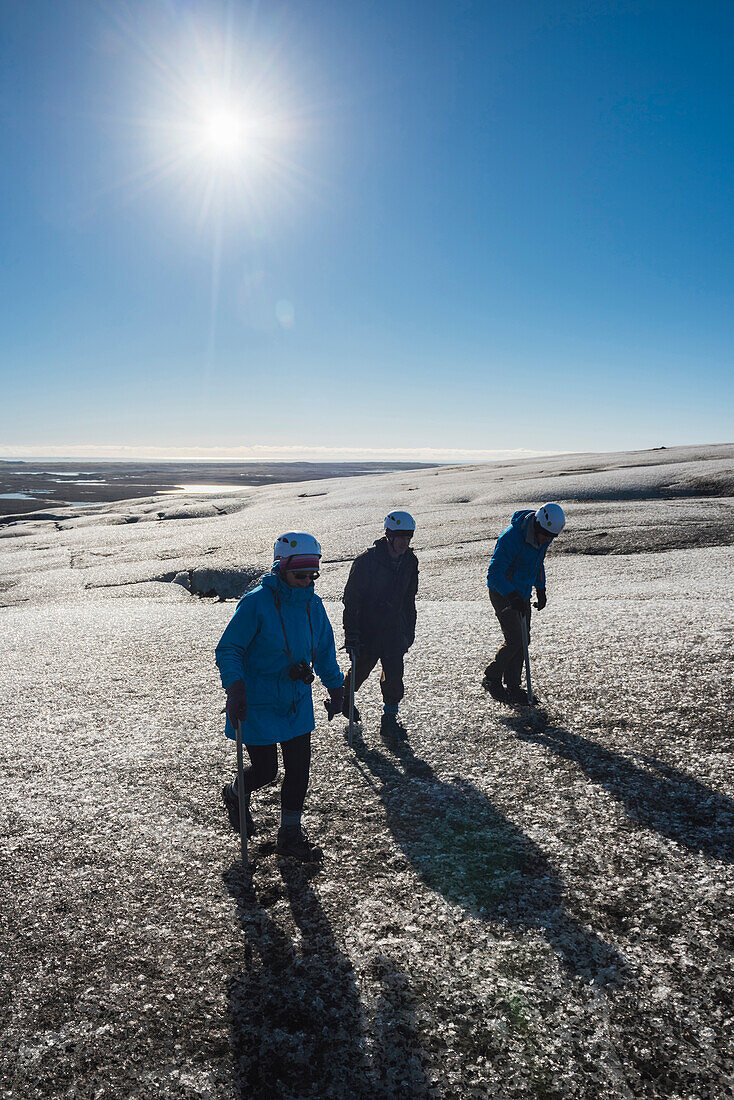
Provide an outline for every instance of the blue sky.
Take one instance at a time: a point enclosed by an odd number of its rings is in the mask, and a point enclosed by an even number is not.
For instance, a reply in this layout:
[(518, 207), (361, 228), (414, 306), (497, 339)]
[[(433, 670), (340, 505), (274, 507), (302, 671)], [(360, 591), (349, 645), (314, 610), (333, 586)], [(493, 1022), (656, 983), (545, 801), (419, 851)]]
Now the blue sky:
[[(728, 1), (624, 0), (356, 0), (249, 3), (113, 0), (5, 0), (0, 11), (0, 156), (1, 244), (0, 456), (323, 457), (489, 458), (507, 451), (611, 450), (733, 440), (732, 299), (732, 120), (734, 8)], [(210, 134), (213, 108), (225, 133)]]

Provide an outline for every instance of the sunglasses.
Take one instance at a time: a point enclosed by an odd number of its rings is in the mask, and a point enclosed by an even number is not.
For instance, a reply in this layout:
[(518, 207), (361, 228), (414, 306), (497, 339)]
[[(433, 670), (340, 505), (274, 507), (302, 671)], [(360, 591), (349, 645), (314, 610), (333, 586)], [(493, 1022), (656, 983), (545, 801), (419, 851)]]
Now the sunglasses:
[(298, 580), (302, 580), (307, 579), (311, 581), (314, 581), (319, 578), (320, 574), (319, 572), (303, 571), (294, 571), (293, 573), (294, 577)]

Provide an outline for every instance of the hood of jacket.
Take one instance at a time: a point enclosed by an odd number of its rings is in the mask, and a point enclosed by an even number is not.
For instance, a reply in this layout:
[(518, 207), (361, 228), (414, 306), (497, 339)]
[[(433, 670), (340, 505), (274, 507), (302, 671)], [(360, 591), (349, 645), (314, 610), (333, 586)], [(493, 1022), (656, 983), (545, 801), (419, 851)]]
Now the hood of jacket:
[(512, 515), (511, 521), (511, 525), (515, 527), (520, 527), (527, 518), (535, 514), (532, 510), (526, 509), (518, 510)]
[(511, 519), (511, 526), (519, 529), (527, 542), (536, 549), (540, 549), (540, 545), (535, 535), (534, 522), (535, 513), (533, 510), (523, 509), (515, 512)]

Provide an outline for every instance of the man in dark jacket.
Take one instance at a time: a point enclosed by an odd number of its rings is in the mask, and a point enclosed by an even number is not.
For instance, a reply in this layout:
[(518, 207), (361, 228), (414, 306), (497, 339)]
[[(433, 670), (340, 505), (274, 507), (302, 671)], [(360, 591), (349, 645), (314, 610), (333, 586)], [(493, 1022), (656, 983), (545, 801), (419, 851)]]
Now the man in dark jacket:
[(524, 652), (522, 622), (524, 617), (529, 642), (531, 588), (536, 587), (538, 609), (542, 610), (547, 604), (544, 558), (549, 545), (565, 526), (565, 514), (558, 503), (547, 503), (537, 510), (519, 510), (513, 514), (510, 525), (499, 535), (487, 574), (487, 584), (492, 605), (503, 632), (504, 642), (485, 671), (483, 685), (497, 700), (515, 705), (526, 705), (529, 701), (527, 693), (520, 686)]
[[(382, 669), (380, 686), (384, 704), (383, 729), (399, 732), (398, 709), (404, 694), (404, 655), (414, 642), (416, 622), (416, 595), (418, 584), (418, 561), (409, 544), (415, 530), (415, 522), (408, 512), (394, 511), (385, 518), (385, 534), (369, 549), (356, 558), (353, 563), (343, 597), (344, 609), (343, 620), (346, 650), (355, 654), (354, 692), (358, 690), (380, 660)], [(348, 714), (351, 671), (345, 681), (344, 714)], [(355, 708), (355, 720), (360, 720)]]

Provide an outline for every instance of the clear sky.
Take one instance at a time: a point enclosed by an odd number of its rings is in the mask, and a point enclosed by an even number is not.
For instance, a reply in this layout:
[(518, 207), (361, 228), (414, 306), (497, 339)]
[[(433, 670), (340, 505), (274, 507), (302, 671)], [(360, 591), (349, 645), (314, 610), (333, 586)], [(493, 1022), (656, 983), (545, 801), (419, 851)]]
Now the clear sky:
[(0, 456), (402, 457), (481, 459), (505, 451), (610, 450), (734, 440), (732, 180), (734, 4), (729, 0), (238, 0), (3, 0), (0, 10)]

